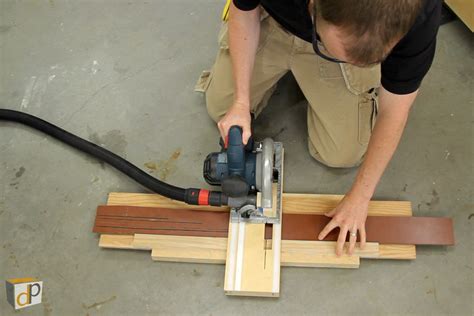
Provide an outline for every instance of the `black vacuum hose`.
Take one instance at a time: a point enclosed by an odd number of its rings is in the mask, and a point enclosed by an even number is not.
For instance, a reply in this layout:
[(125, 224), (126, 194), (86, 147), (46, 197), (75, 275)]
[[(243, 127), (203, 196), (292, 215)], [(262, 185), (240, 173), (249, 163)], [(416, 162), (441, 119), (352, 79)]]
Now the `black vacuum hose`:
[(85, 140), (73, 134), (50, 123), (32, 115), (14, 110), (0, 109), (0, 120), (11, 121), (23, 124), (33, 128), (53, 137), (79, 150), (107, 163), (136, 181), (137, 182), (154, 192), (172, 199), (185, 202), (190, 204), (223, 205), (227, 202), (225, 197), (219, 192), (196, 189), (193, 188), (185, 189), (170, 185), (151, 176), (142, 170), (121, 157), (95, 144)]

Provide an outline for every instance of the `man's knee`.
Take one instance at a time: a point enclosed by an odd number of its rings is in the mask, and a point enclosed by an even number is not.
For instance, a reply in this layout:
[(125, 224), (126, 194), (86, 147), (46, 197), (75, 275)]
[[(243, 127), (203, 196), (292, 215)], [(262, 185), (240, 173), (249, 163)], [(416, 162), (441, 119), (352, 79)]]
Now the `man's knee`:
[(210, 101), (206, 92), (206, 106), (208, 114), (211, 118), (213, 120), (217, 123), (220, 120), (221, 116), (218, 111), (215, 104), (212, 99)]
[(232, 98), (233, 98), (232, 94), (226, 95), (221, 91), (218, 91), (211, 82), (208, 87), (205, 93), (206, 107), (209, 115), (216, 123), (224, 116), (228, 109), (232, 104)]
[(357, 145), (345, 147), (344, 149), (338, 150), (334, 148), (332, 149), (322, 146), (315, 146), (311, 140), (312, 139), (308, 139), (308, 147), (310, 155), (316, 160), (321, 163), (327, 166), (335, 168), (349, 168), (359, 166), (363, 160), (367, 147), (356, 144)]

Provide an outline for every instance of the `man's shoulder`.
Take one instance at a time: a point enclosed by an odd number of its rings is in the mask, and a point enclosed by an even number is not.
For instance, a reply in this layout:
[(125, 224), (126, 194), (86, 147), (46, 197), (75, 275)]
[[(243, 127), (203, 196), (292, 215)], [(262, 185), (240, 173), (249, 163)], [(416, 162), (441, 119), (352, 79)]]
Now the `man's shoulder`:
[(411, 30), (423, 27), (434, 27), (438, 25), (440, 20), (440, 14), (443, 1), (441, 0), (425, 0), (423, 7), (420, 12)]

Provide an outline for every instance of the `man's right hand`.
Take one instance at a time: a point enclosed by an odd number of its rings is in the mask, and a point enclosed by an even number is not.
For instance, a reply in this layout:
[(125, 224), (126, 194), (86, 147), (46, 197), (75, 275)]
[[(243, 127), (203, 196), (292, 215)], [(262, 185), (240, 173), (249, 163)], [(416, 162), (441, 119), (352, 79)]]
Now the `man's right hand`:
[(226, 140), (228, 133), (229, 129), (233, 126), (238, 126), (242, 127), (242, 142), (246, 145), (251, 135), (251, 121), (250, 108), (249, 104), (239, 102), (235, 102), (229, 109), (226, 114), (217, 124), (220, 133), (223, 140)]

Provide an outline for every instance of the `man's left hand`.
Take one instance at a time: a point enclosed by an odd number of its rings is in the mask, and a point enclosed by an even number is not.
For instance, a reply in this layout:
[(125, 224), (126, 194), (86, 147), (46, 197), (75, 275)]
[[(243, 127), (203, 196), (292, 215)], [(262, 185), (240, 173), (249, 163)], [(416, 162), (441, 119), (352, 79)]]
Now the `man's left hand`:
[(338, 226), (340, 230), (337, 242), (336, 253), (338, 256), (342, 255), (348, 232), (350, 236), (348, 254), (352, 255), (354, 251), (358, 233), (360, 237), (360, 248), (363, 249), (365, 247), (366, 239), (365, 223), (367, 216), (369, 200), (348, 194), (343, 199), (333, 210), (325, 215), (332, 218), (332, 219), (319, 234), (318, 239), (323, 240), (328, 234), (330, 232)]

